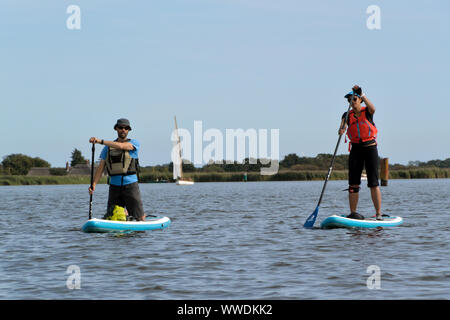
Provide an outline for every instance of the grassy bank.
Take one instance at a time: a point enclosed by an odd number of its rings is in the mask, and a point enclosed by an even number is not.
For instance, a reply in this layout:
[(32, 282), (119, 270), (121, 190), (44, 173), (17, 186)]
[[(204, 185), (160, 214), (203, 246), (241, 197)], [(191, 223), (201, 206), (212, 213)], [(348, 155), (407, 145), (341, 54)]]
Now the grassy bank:
[[(30, 176), (4, 175), (0, 177), (0, 185), (47, 185), (70, 184), (90, 184), (90, 176)], [(247, 173), (247, 181), (303, 181), (324, 180), (328, 172), (324, 170), (300, 171), (296, 170), (280, 170), (276, 175), (262, 175), (258, 172), (251, 172)], [(390, 170), (388, 179), (422, 179), (445, 178), (450, 178), (450, 169), (434, 168), (415, 169)], [(197, 182), (239, 182), (244, 180), (244, 172), (191, 172), (184, 175), (192, 179)], [(172, 173), (166, 172), (158, 172), (154, 173), (146, 173), (140, 175), (140, 183), (148, 183), (163, 180), (172, 181)], [(348, 170), (333, 170), (330, 180), (347, 180)], [(106, 183), (107, 179), (104, 176), (99, 183)]]
[(450, 178), (450, 168), (422, 168), (420, 169), (412, 169), (394, 170), (390, 170), (389, 175), (389, 179), (421, 179), (444, 178)]
[[(327, 171), (293, 171), (283, 170), (274, 175), (262, 175), (258, 172), (247, 172), (247, 181), (293, 181), (322, 180), (326, 178)], [(238, 182), (244, 180), (244, 172), (190, 172), (183, 175), (187, 178), (190, 178), (197, 182)], [(159, 172), (160, 173), (148, 173), (140, 175), (140, 181), (144, 183), (149, 182), (153, 182), (159, 179), (171, 181), (172, 179), (172, 174)], [(347, 179), (347, 172), (343, 170), (341, 171), (333, 171), (331, 178), (333, 180)]]
[[(325, 180), (328, 172), (326, 170), (304, 171), (280, 170), (276, 175), (262, 175), (258, 172), (249, 172), (247, 175), (247, 181), (304, 181)], [(389, 173), (389, 179), (423, 179), (446, 178), (450, 178), (450, 169), (432, 168), (425, 168), (422, 169), (391, 170)], [(222, 172), (211, 173), (213, 172), (203, 173), (186, 173), (186, 177), (191, 178), (197, 182), (210, 182), (243, 181), (244, 177), (244, 172), (236, 172), (232, 173)], [(348, 170), (334, 170), (331, 175), (330, 180), (348, 180)]]
[[(0, 176), (0, 185), (52, 185), (75, 184), (90, 184), (90, 176), (31, 176), (9, 175)], [(106, 183), (106, 177), (101, 179), (100, 183)]]
[[(258, 172), (251, 172), (247, 173), (247, 181), (299, 181), (322, 180), (326, 179), (327, 171), (280, 171), (274, 175), (262, 175)], [(234, 173), (220, 172), (215, 173), (209, 172), (207, 173), (187, 173), (186, 176), (198, 182), (211, 182), (240, 181), (244, 180), (244, 172), (232, 172)], [(335, 180), (347, 179), (345, 171), (334, 171), (330, 179)]]

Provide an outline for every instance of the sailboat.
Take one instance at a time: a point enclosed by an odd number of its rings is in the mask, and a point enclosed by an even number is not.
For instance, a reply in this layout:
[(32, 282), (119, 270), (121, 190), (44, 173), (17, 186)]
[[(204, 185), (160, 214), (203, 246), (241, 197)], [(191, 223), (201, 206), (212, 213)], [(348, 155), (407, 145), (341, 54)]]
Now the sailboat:
[(176, 117), (174, 117), (175, 123), (175, 129), (176, 139), (174, 147), (175, 148), (174, 152), (177, 159), (172, 159), (177, 161), (173, 161), (173, 179), (176, 180), (176, 185), (193, 185), (195, 181), (185, 179), (183, 178), (182, 165), (182, 151), (180, 138), (178, 132), (178, 128), (177, 124)]

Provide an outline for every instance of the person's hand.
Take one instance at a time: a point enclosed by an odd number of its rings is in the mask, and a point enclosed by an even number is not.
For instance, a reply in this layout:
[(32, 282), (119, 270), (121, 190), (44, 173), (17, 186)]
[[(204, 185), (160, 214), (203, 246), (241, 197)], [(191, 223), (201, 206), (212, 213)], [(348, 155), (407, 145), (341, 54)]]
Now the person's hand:
[(89, 143), (98, 143), (100, 140), (95, 137), (92, 137), (89, 139)]
[(345, 133), (345, 129), (341, 128), (340, 128), (338, 132), (339, 135), (343, 135)]
[(363, 96), (362, 89), (362, 88), (357, 85), (355, 85), (354, 87), (353, 85), (353, 89), (352, 87), (353, 92), (361, 97)]
[(95, 183), (91, 186), (93, 187), (90, 186), (88, 190), (90, 195), (92, 195), (94, 193), (95, 189)]

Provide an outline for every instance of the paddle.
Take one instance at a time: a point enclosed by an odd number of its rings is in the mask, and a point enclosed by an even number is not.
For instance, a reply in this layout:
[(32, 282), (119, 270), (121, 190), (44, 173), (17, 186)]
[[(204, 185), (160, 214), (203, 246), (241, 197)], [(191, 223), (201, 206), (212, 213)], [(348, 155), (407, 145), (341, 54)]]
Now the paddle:
[[(310, 215), (304, 224), (303, 228), (313, 228), (315, 222), (319, 211), (320, 204), (322, 200), (327, 183), (330, 177), (336, 156), (337, 151), (342, 137), (342, 133), (339, 133), (339, 136), (330, 165), (329, 167), (327, 176), (323, 186), (317, 206), (313, 213)], [(348, 119), (348, 115), (350, 111), (351, 107), (351, 103), (353, 99), (355, 93), (353, 92), (352, 91), (352, 95), (346, 115), (345, 121), (343, 122), (343, 126), (340, 127), (340, 129), (343, 129)]]
[[(91, 174), (90, 185), (91, 189), (93, 188), (94, 172), (94, 163), (95, 147), (95, 143), (92, 143), (92, 151), (91, 170)], [(89, 220), (92, 219), (92, 207), (93, 195), (91, 192), (90, 196), (89, 211)]]

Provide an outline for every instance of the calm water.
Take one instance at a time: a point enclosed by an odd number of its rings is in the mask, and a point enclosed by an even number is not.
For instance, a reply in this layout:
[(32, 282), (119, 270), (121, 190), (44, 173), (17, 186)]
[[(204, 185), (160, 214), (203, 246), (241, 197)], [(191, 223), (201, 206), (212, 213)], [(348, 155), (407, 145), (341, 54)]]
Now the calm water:
[[(405, 220), (402, 226), (384, 230), (302, 229), (303, 222), (315, 208), (323, 182), (203, 183), (182, 187), (171, 184), (140, 184), (147, 213), (170, 216), (173, 224), (167, 229), (118, 236), (109, 234), (86, 234), (80, 231), (82, 224), (88, 219), (88, 185), (0, 187), (1, 208), (0, 213), (0, 299), (450, 299), (449, 239), (450, 179), (445, 180), (391, 180), (388, 187), (382, 188), (384, 214), (401, 215)], [(347, 213), (346, 181), (331, 181), (328, 185), (316, 226), (329, 215)], [(107, 186), (98, 186), (94, 199), (94, 216), (100, 217), (103, 213), (107, 195)], [(381, 289), (369, 289), (367, 268), (374, 264), (380, 268)], [(71, 264), (80, 267), (80, 289), (69, 289), (66, 283), (70, 274), (66, 271)], [(362, 187), (359, 212), (367, 216), (374, 214), (367, 187)]]

